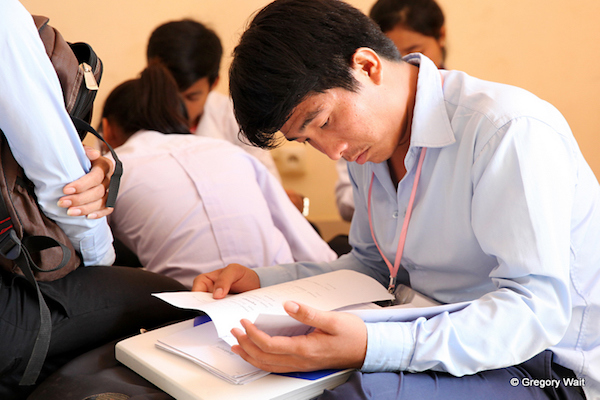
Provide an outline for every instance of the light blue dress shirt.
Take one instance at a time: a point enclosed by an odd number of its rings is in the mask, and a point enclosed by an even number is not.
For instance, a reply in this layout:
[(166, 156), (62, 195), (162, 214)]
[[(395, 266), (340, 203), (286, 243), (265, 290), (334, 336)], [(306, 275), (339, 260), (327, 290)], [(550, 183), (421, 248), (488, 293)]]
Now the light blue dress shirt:
[(350, 236), (353, 252), (331, 263), (300, 263), (256, 269), (263, 286), (338, 269), (353, 269), (374, 277), (387, 286), (390, 274), (371, 237), (367, 211), (368, 188), (373, 171), (375, 175), (372, 196), (373, 223), (377, 241), (388, 259), (393, 261), (414, 177), (420, 147), (428, 147), (405, 244), (399, 281), (442, 303), (473, 301), (463, 310), (413, 322), (368, 324), (368, 348), (362, 371), (408, 371), (439, 370), (459, 376), (518, 364), (549, 348), (554, 352), (556, 361), (584, 379), (587, 398), (597, 398), (600, 394), (600, 188), (596, 178), (583, 157), (566, 121), (554, 107), (522, 89), (479, 80), (457, 71), (439, 71), (428, 58), (414, 54), (404, 59), (420, 66), (410, 148), (404, 163), (408, 172), (395, 190), (386, 163), (349, 164), (356, 208), (352, 222)]
[(0, 70), (0, 128), (4, 133), (16, 160), (23, 168), (27, 176), (34, 184), (39, 204), (47, 216), (56, 221), (69, 237), (74, 246), (82, 255), (85, 265), (110, 265), (115, 261), (111, 233), (105, 218), (93, 220), (82, 217), (67, 217), (66, 210), (57, 206), (58, 199), (63, 196), (62, 187), (84, 175), (89, 170), (90, 165), (76, 131), (65, 109), (61, 88), (55, 71), (46, 53), (31, 16), (17, 0), (3, 0), (0, 15), (0, 59), (2, 63)]

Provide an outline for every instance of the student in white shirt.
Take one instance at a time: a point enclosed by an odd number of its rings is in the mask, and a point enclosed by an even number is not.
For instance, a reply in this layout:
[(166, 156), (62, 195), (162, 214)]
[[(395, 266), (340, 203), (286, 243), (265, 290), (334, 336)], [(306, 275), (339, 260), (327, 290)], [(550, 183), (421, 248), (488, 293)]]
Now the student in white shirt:
[[(153, 292), (185, 289), (179, 283), (166, 277), (140, 270), (96, 265), (101, 264), (110, 265), (114, 256), (111, 235), (104, 216), (110, 212), (103, 205), (104, 188), (102, 181), (109, 171), (95, 161), (96, 169), (90, 174), (85, 174), (89, 166), (84, 149), (66, 111), (59, 81), (42, 43), (31, 16), (17, 0), (5, 0), (0, 13), (0, 89), (0, 127), (8, 141), (15, 158), (35, 185), (35, 191), (41, 207), (68, 235), (76, 249), (80, 251), (85, 265), (55, 281), (38, 283), (48, 306), (52, 323), (51, 339), (47, 355), (36, 383), (40, 382), (64, 363), (87, 351), (119, 338), (138, 332), (140, 327), (153, 327), (192, 316), (169, 307), (151, 296)], [(24, 399), (36, 387), (19, 385), (38, 335), (40, 323), (40, 309), (35, 290), (23, 276), (0, 269), (0, 394), (2, 400)], [(57, 205), (58, 200), (71, 214), (80, 216), (68, 216), (67, 211)], [(92, 218), (82, 217), (93, 214)]]
[(242, 262), (250, 267), (298, 261), (323, 261), (336, 259), (335, 254), (289, 200), (280, 184), (256, 158), (226, 141), (189, 134), (175, 83), (167, 70), (161, 65), (153, 63), (138, 78), (121, 84), (107, 97), (102, 116), (103, 131), (107, 141), (114, 147), (127, 172), (123, 177), (114, 213), (110, 217), (110, 224), (116, 237), (135, 253), (147, 270), (171, 276), (191, 288), (193, 280), (198, 274), (221, 268), (232, 262)]
[[(439, 70), (429, 58), (415, 52), (402, 60), (396, 47), (368, 17), (344, 2), (333, 0), (277, 0), (256, 14), (235, 50), (230, 73), (230, 86), (237, 119), (249, 141), (268, 147), (270, 136), (280, 129), (287, 139), (307, 142), (333, 159), (348, 159), (356, 207), (349, 235), (353, 251), (330, 263), (301, 263), (252, 269), (235, 265), (196, 278), (194, 289), (213, 292), (215, 297), (339, 269), (351, 269), (368, 274), (393, 290), (397, 281), (441, 303), (470, 302), (463, 310), (407, 322), (364, 323), (361, 319), (341, 312), (324, 312), (291, 302), (284, 304), (289, 315), (317, 329), (301, 337), (270, 337), (247, 321), (242, 321), (245, 331), (233, 330), (239, 344), (231, 349), (252, 364), (268, 371), (283, 372), (329, 368), (360, 368), (346, 384), (323, 394), (322, 399), (534, 399), (597, 399), (600, 394), (600, 332), (597, 327), (600, 310), (600, 185), (584, 158), (565, 119), (553, 106), (522, 89), (480, 80), (458, 71)], [(531, 384), (540, 380), (561, 383), (556, 387)]]
[(221, 41), (214, 31), (199, 22), (189, 19), (164, 23), (156, 28), (148, 39), (147, 58), (149, 62), (158, 60), (166, 66), (174, 77), (186, 106), (188, 122), (191, 131), (196, 135), (224, 139), (241, 148), (258, 159), (280, 180), (279, 173), (269, 152), (244, 142), (239, 137), (239, 127), (235, 119), (230, 99), (214, 91), (219, 81), (219, 73), (222, 55)]

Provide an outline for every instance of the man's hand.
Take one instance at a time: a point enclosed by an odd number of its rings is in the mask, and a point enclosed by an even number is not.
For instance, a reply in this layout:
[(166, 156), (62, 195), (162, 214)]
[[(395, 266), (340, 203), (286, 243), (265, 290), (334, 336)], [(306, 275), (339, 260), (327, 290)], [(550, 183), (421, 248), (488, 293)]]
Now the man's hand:
[(277, 372), (311, 371), (332, 368), (361, 368), (366, 355), (367, 341), (367, 331), (364, 322), (357, 316), (341, 312), (324, 312), (288, 300), (284, 305), (286, 312), (295, 319), (307, 325), (315, 327), (314, 331), (306, 335), (290, 337), (272, 337), (261, 331), (254, 325), (247, 320), (242, 320), (242, 325), (246, 331), (245, 335), (240, 329), (234, 328), (232, 332), (239, 344), (232, 347), (232, 351), (239, 355), (245, 360), (255, 366), (266, 371)]
[(67, 214), (71, 216), (86, 216), (91, 219), (97, 219), (108, 215), (112, 213), (113, 209), (105, 207), (107, 196), (107, 191), (114, 168), (114, 164), (107, 157), (102, 157), (99, 151), (91, 147), (85, 146), (86, 155), (90, 159), (92, 166), (90, 172), (77, 180), (65, 186), (62, 192), (66, 195), (59, 199), (58, 204), (59, 207), (68, 208)]
[(213, 299), (222, 299), (229, 293), (239, 293), (260, 288), (260, 280), (257, 274), (251, 269), (238, 264), (229, 264), (227, 267), (204, 274), (199, 275), (194, 279), (192, 291), (213, 292)]

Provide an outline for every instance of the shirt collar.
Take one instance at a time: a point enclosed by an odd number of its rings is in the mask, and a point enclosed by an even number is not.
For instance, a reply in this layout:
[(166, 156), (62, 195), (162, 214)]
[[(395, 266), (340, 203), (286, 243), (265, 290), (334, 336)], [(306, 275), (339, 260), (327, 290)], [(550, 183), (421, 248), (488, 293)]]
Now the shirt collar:
[(413, 53), (404, 57), (403, 60), (409, 63), (419, 67), (415, 104), (413, 114), (411, 132), (411, 147), (443, 147), (452, 144), (456, 141), (452, 128), (450, 124), (450, 119), (446, 108), (442, 84), (442, 78), (438, 69), (430, 59), (419, 53)]

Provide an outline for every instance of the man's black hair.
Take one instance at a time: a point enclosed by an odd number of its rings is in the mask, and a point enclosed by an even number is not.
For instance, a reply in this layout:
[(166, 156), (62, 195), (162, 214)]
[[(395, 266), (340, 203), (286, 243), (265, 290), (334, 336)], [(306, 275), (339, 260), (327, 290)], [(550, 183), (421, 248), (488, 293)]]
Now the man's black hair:
[(235, 114), (242, 132), (253, 145), (265, 148), (276, 147), (275, 134), (289, 118), (296, 106), (311, 94), (320, 93), (333, 88), (341, 88), (352, 91), (358, 90), (358, 83), (354, 78), (350, 69), (353, 55), (359, 47), (369, 47), (386, 59), (399, 60), (400, 56), (395, 46), (381, 31), (377, 25), (360, 11), (341, 1), (335, 0), (277, 0), (262, 9), (253, 19), (234, 51), (234, 57), (229, 73), (230, 91), (234, 104)]
[(218, 77), (223, 50), (220, 40), (214, 31), (196, 21), (188, 19), (178, 21), (171, 21), (156, 28), (152, 33), (148, 43), (147, 52), (148, 61), (157, 60), (164, 64), (169, 70), (177, 82), (180, 91), (185, 91), (197, 81), (207, 76), (211, 86)]

